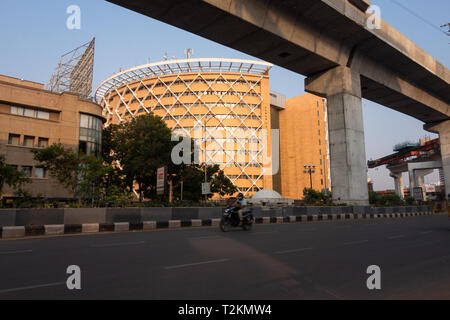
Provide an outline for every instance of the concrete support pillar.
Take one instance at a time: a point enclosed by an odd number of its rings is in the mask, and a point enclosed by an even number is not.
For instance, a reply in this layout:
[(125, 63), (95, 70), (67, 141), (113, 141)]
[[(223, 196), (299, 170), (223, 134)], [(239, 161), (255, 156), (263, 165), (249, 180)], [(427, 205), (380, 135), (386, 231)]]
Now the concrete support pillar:
[(308, 77), (305, 82), (305, 91), (327, 98), (330, 153), (330, 168), (333, 199), (338, 203), (346, 203), (350, 205), (368, 205), (367, 167), (365, 151), (364, 129), (363, 124), (361, 90), (360, 75), (349, 68), (341, 66), (315, 76)]
[(403, 199), (404, 197), (404, 186), (402, 173), (392, 173), (392, 171), (390, 175), (393, 179), (394, 177), (395, 191), (396, 195)]
[(410, 187), (410, 194), (413, 195), (413, 189), (416, 187), (421, 187), (423, 192), (423, 198), (425, 202), (427, 200), (426, 196), (426, 192), (424, 178), (427, 175), (433, 173), (434, 169), (415, 169), (411, 168), (409, 171)]
[(429, 131), (435, 133), (439, 134), (441, 148), (442, 166), (445, 182), (446, 197), (449, 201), (450, 187), (450, 119), (436, 124), (425, 124), (424, 129)]

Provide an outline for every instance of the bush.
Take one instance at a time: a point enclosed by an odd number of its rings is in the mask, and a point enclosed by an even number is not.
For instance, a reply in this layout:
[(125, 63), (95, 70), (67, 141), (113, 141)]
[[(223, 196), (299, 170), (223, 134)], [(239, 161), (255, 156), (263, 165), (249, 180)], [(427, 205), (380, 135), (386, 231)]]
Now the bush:
[(303, 192), (304, 197), (303, 202), (307, 205), (324, 205), (331, 206), (333, 205), (331, 193), (327, 195), (325, 195), (321, 192), (309, 188), (305, 188)]
[(375, 206), (382, 207), (398, 206), (413, 205), (414, 203), (414, 199), (410, 197), (405, 198), (405, 200), (403, 200), (398, 196), (394, 194), (384, 194), (382, 195), (375, 192), (371, 192), (369, 196), (369, 200), (370, 204)]

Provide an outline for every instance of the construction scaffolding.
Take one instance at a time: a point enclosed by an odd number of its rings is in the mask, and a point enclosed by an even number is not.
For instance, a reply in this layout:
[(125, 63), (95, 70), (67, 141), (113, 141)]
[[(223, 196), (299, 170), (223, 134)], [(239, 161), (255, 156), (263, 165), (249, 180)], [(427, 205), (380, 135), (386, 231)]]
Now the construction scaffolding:
[(95, 37), (93, 40), (61, 56), (59, 64), (46, 87), (46, 89), (56, 93), (69, 92), (78, 94), (82, 98), (87, 99), (91, 96), (92, 90), (94, 58), (95, 44)]

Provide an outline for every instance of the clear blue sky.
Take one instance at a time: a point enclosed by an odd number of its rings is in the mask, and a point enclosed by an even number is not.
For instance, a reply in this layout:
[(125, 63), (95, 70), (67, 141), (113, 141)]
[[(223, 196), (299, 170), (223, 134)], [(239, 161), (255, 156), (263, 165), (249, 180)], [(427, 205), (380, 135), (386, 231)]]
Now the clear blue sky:
[[(94, 36), (97, 38), (94, 77), (94, 86), (121, 68), (126, 68), (145, 63), (149, 59), (154, 62), (161, 60), (165, 52), (180, 59), (184, 56), (184, 48), (194, 48), (196, 57), (252, 58), (241, 53), (154, 20), (116, 6), (102, 0), (42, 0), (38, 1), (26, 0), (2, 1), (0, 3), (0, 73), (29, 80), (46, 83), (57, 64), (60, 55), (88, 41)], [(412, 118), (364, 100), (364, 112), (367, 158), (374, 159), (391, 153), (394, 144), (407, 140), (416, 140), (429, 134), (422, 129), (422, 123)], [(380, 5), (382, 17), (446, 66), (450, 66), (450, 38), (421, 20), (391, 0), (372, 0), (372, 4)], [(450, 21), (450, 0), (396, 0), (437, 27)], [(289, 98), (304, 93), (303, 77), (278, 67), (274, 67), (271, 73), (271, 89), (286, 94)], [(81, 7), (82, 19), (81, 30), (67, 30), (66, 25), (67, 15), (66, 10), (69, 5), (77, 5)], [(393, 188), (393, 182), (384, 168), (370, 170), (369, 175), (374, 181), (376, 190)], [(437, 181), (436, 175), (429, 175), (427, 182)]]

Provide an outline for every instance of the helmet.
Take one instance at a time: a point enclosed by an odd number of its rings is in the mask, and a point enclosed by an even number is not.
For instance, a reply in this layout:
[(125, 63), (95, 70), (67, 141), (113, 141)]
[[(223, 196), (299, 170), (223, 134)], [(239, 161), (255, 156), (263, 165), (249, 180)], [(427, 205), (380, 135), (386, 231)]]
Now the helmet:
[(242, 200), (244, 199), (244, 195), (241, 193), (239, 193), (237, 197), (237, 199), (241, 201)]

